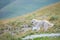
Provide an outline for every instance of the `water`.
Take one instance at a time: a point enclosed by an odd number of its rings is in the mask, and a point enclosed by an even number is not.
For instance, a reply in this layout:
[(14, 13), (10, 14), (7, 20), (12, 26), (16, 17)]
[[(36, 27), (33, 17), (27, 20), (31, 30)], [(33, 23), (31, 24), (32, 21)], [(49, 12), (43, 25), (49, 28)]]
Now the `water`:
[(19, 16), (24, 15), (28, 13), (30, 13), (38, 9), (51, 4), (55, 3), (60, 1), (60, 0), (16, 0), (15, 2), (11, 3), (4, 7), (5, 8), (0, 9), (0, 20), (11, 18)]

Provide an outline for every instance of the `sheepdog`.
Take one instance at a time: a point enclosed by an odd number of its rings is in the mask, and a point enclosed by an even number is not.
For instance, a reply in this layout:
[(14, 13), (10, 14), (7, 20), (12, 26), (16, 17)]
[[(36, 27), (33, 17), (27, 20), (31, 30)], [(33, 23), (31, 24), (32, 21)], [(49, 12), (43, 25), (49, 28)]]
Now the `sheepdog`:
[(32, 30), (35, 30), (39, 31), (42, 26), (45, 32), (46, 31), (47, 31), (49, 27), (53, 27), (54, 25), (55, 24), (48, 22), (50, 21), (44, 20), (42, 20), (32, 19), (32, 21), (31, 21), (33, 25)]

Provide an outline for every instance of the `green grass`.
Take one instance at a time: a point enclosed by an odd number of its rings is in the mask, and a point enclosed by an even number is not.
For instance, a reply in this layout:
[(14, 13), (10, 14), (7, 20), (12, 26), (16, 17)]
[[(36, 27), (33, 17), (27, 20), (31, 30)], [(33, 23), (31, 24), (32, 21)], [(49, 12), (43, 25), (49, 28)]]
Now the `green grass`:
[(37, 37), (39, 38), (35, 38), (32, 40), (60, 40), (60, 37), (39, 37), (41, 38)]
[(8, 33), (3, 33), (5, 34), (0, 35), (0, 40), (23, 40), (20, 38), (18, 38)]

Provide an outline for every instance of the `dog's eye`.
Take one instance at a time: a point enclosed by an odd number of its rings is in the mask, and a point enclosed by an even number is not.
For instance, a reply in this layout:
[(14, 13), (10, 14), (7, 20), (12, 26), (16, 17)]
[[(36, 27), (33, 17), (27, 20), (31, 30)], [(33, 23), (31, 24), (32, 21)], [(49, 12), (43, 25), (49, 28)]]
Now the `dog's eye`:
[(32, 23), (33, 23), (33, 22), (32, 21)]

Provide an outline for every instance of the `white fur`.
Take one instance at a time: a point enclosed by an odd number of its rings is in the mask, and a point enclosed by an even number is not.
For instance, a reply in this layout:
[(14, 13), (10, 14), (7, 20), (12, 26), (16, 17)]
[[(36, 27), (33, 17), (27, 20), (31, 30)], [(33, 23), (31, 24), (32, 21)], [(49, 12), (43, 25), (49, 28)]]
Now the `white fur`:
[(42, 26), (46, 32), (48, 28), (53, 26), (55, 24), (53, 24), (46, 20), (40, 20), (32, 19), (32, 21), (31, 21), (33, 25), (34, 25), (33, 30), (36, 29), (34, 30), (39, 30)]

